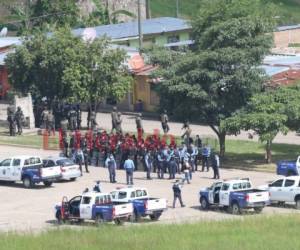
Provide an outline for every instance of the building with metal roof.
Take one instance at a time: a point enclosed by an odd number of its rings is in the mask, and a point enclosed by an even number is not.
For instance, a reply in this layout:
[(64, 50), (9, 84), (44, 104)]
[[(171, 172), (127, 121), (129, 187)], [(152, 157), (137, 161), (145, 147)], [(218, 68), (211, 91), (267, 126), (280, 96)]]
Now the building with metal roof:
[[(163, 17), (159, 18), (147, 19), (142, 21), (142, 30), (144, 41), (145, 46), (152, 44), (163, 46), (167, 44), (172, 43), (183, 42), (182, 45), (188, 45), (189, 43), (184, 43), (184, 41), (190, 41), (190, 36), (191, 26), (187, 20), (177, 18), (169, 17)], [(115, 43), (132, 47), (138, 47), (138, 24), (137, 20), (132, 22), (123, 23), (84, 28), (76, 29), (72, 31), (74, 35), (83, 37), (85, 39), (92, 39), (98, 37), (103, 37), (105, 36), (111, 39)]]

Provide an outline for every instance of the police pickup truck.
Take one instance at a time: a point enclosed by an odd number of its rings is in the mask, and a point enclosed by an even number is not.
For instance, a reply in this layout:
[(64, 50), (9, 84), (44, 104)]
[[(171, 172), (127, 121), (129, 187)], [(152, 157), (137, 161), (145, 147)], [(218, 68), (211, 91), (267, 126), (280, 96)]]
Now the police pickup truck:
[(139, 221), (141, 217), (149, 216), (151, 220), (158, 220), (163, 212), (163, 211), (167, 209), (167, 200), (162, 198), (151, 198), (148, 196), (148, 192), (145, 188), (129, 187), (120, 188), (112, 192), (111, 193), (113, 201), (123, 203), (131, 202), (133, 204), (134, 212), (131, 218), (132, 221)]
[(113, 202), (109, 193), (87, 192), (82, 195), (73, 197), (69, 202), (65, 196), (63, 199), (61, 204), (55, 207), (55, 216), (58, 222), (63, 222), (73, 220), (82, 221), (86, 220), (90, 220), (95, 221), (96, 225), (99, 225), (104, 222), (109, 222), (113, 221), (119, 225), (128, 220), (133, 212), (133, 205), (130, 203), (121, 203)]
[(280, 204), (289, 203), (294, 203), (296, 208), (296, 209), (300, 209), (300, 176), (289, 176), (291, 177), (286, 177), (280, 178), (274, 181), (267, 185), (259, 187), (262, 189), (268, 190), (270, 194), (270, 199), (271, 203), (282, 203)]
[(44, 166), (40, 157), (34, 156), (23, 155), (19, 156), (10, 157), (5, 159), (0, 162), (0, 181), (13, 182), (22, 181), (25, 188), (33, 188), (37, 183), (43, 182), (45, 186), (51, 186), (53, 181), (58, 180), (61, 176), (61, 172), (59, 167), (48, 167)]
[(199, 198), (202, 209), (206, 210), (212, 205), (216, 206), (223, 207), (227, 210), (233, 214), (238, 214), (242, 213), (244, 209), (249, 209), (253, 208), (257, 213), (261, 212), (265, 206), (269, 204), (269, 193), (270, 192), (256, 189), (252, 189), (252, 185), (248, 178), (246, 179), (240, 179), (226, 180), (214, 183), (211, 187), (207, 188), (201, 190), (199, 194)]
[(277, 163), (277, 173), (278, 175), (289, 176), (297, 176), (299, 175), (300, 163), (300, 156), (298, 156), (297, 160), (291, 161), (284, 160)]

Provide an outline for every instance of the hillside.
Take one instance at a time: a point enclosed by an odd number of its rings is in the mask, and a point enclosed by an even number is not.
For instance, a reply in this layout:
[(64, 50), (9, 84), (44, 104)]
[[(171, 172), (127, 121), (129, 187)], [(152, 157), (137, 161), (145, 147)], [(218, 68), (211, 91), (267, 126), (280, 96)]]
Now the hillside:
[[(265, 0), (272, 2), (277, 6), (280, 18), (279, 20), (280, 24), (291, 24), (300, 23), (300, 0)], [(175, 16), (176, 12), (176, 0), (151, 0), (151, 6), (152, 16), (156, 17), (157, 16)], [(180, 16), (184, 17), (188, 17), (192, 16), (197, 13), (197, 11), (201, 6), (201, 0), (179, 0), (179, 10)]]

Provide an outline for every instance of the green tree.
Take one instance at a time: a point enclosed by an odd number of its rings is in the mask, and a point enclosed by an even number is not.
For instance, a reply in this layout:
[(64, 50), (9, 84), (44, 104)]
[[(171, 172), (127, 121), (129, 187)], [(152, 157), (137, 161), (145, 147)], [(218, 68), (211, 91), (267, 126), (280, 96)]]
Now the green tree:
[[(271, 149), (272, 143), (276, 135), (280, 132), (284, 134), (288, 133), (287, 120), (288, 122), (288, 117), (285, 113), (287, 106), (277, 100), (275, 92), (265, 92), (267, 93), (258, 94), (252, 97), (250, 101), (246, 107), (238, 112), (233, 116), (224, 120), (221, 125), (222, 129), (226, 130), (230, 134), (238, 134), (242, 130), (252, 130), (259, 136), (259, 140), (263, 143), (265, 143), (266, 155), (266, 159), (267, 163), (271, 163)], [(279, 92), (282, 90), (278, 90)]]
[(17, 47), (14, 53), (9, 54), (6, 60), (6, 64), (9, 72), (9, 79), (13, 87), (17, 90), (23, 93), (31, 92), (37, 98), (45, 96), (51, 100), (56, 96), (61, 100), (89, 102), (98, 103), (109, 96), (119, 99), (125, 95), (129, 89), (131, 82), (123, 63), (126, 58), (126, 53), (122, 50), (109, 48), (109, 41), (105, 39), (96, 39), (93, 41), (84, 42), (81, 38), (73, 36), (70, 30), (63, 28), (48, 37), (44, 34), (40, 33), (33, 36), (24, 41), (22, 46)]
[[(202, 2), (200, 10), (192, 22), (193, 36), (195, 43), (194, 48), (183, 53), (177, 52), (160, 52), (152, 56), (152, 61), (162, 66), (158, 73), (164, 78), (160, 88), (163, 104), (176, 114), (191, 120), (196, 117), (207, 123), (218, 136), (220, 147), (220, 155), (224, 157), (226, 132), (220, 126), (221, 121), (231, 115), (245, 105), (252, 95), (262, 90), (262, 86), (265, 79), (263, 72), (257, 67), (261, 64), (264, 57), (269, 51), (272, 46), (273, 14), (267, 7), (263, 10), (259, 0), (250, 1), (246, 0), (206, 0)], [(164, 56), (155, 56), (162, 53)]]
[(34, 22), (35, 26), (42, 27), (47, 27), (52, 26), (59, 27), (68, 26), (73, 27), (77, 25), (80, 19), (80, 11), (77, 5), (77, 2), (73, 0), (69, 1), (55, 0), (37, 0), (33, 7), (33, 14)]

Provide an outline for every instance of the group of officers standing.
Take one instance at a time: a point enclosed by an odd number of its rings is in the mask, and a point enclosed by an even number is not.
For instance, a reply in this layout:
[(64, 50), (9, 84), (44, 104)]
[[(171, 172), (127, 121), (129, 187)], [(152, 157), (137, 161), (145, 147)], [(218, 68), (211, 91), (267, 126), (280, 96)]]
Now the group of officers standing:
[[(169, 130), (168, 122), (168, 118), (164, 119), (162, 123), (163, 128), (167, 129), (164, 136), (160, 136), (158, 133), (144, 137), (144, 130), (142, 124), (142, 115), (137, 113), (136, 118), (137, 135), (127, 133), (123, 133), (121, 125), (121, 113), (117, 112), (117, 108), (114, 108), (111, 114), (112, 120), (112, 129), (110, 132), (100, 129), (94, 130), (90, 129), (84, 135), (77, 131), (72, 132), (68, 137), (66, 130), (61, 129), (60, 138), (60, 146), (65, 156), (70, 157), (81, 164), (85, 164), (88, 173), (88, 165), (103, 166), (108, 168), (110, 182), (116, 182), (116, 169), (126, 169), (126, 160), (132, 160), (134, 170), (144, 170), (146, 173), (146, 178), (151, 180), (154, 172), (159, 179), (164, 179), (166, 174), (168, 174), (168, 179), (175, 179), (176, 175), (180, 174), (183, 182), (191, 183), (193, 172), (198, 171), (198, 166), (202, 163), (201, 171), (208, 170), (211, 165), (214, 171), (214, 178), (219, 178), (219, 158), (209, 145), (202, 145), (202, 142), (198, 134), (194, 140), (191, 136), (191, 130), (187, 121), (182, 128), (185, 130), (182, 136), (182, 141), (178, 143), (175, 137), (166, 135)], [(167, 116), (166, 111), (161, 116)]]

